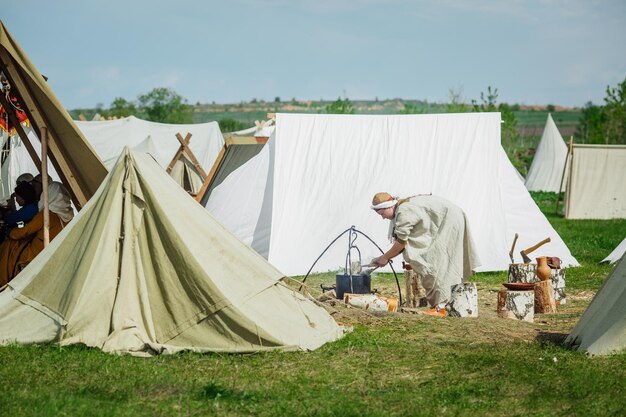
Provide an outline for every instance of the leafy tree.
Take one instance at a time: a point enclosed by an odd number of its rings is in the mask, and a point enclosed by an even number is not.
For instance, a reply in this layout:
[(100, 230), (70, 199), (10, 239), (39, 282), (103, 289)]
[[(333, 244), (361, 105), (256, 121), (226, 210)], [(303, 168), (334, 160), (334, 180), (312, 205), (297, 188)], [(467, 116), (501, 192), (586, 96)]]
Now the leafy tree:
[(610, 144), (622, 144), (626, 143), (626, 78), (614, 88), (607, 86), (605, 99), (604, 113), (606, 117), (605, 130), (605, 143)]
[(450, 102), (445, 105), (445, 113), (463, 113), (469, 111), (465, 103), (463, 103), (462, 89), (455, 90), (451, 88), (449, 91), (449, 98)]
[(606, 116), (601, 106), (594, 105), (592, 102), (587, 102), (585, 106), (582, 108), (580, 122), (577, 131), (576, 136), (579, 137), (582, 143), (597, 144), (604, 143), (604, 135), (603, 133), (606, 120)]
[(550, 104), (549, 103), (546, 107), (547, 111), (551, 113), (555, 112), (556, 109), (554, 105)]
[(164, 123), (192, 123), (192, 117), (191, 108), (186, 103), (186, 99), (179, 95), (173, 90), (166, 88), (156, 88), (144, 95), (139, 95), (138, 100), (139, 106), (141, 111), (145, 116), (147, 120)]
[(348, 98), (344, 99), (339, 98), (331, 104), (325, 106), (325, 112), (329, 114), (355, 114), (355, 109), (353, 105)]
[(245, 129), (249, 127), (248, 125), (234, 118), (227, 117), (222, 119), (218, 120), (218, 124), (222, 132), (233, 132)]
[(112, 103), (108, 112), (108, 116), (113, 116), (118, 118), (127, 117), (135, 114), (137, 110), (135, 104), (124, 99), (120, 97), (116, 97)]
[(517, 130), (517, 120), (515, 114), (510, 106), (505, 103), (497, 104), (498, 92), (497, 88), (492, 89), (491, 86), (488, 86), (487, 93), (481, 92), (481, 102), (479, 105), (476, 100), (472, 100), (473, 108), (474, 112), (500, 112), (503, 123), (502, 128), (502, 144), (507, 148), (513, 144), (518, 135)]
[(426, 109), (425, 108), (420, 106), (416, 103), (407, 102), (403, 102), (403, 104), (404, 108), (398, 112), (400, 113), (398, 114), (422, 114), (426, 113)]

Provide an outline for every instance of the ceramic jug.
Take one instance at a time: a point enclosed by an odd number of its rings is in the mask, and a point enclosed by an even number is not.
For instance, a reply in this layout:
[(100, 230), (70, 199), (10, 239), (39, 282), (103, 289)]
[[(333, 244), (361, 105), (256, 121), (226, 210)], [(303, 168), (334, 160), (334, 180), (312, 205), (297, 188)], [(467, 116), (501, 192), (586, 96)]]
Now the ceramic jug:
[(537, 279), (541, 281), (545, 281), (549, 279), (550, 279), (551, 273), (551, 269), (548, 265), (547, 263), (547, 259), (544, 255), (543, 257), (540, 257), (536, 258), (537, 263), (536, 274)]

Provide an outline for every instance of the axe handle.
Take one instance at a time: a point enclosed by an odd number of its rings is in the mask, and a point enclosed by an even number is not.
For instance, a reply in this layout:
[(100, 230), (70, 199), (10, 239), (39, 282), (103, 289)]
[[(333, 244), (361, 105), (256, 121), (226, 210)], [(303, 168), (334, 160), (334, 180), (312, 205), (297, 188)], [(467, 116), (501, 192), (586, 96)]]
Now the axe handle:
[(513, 256), (514, 250), (517, 240), (519, 236), (517, 232), (514, 237), (514, 239), (512, 245), (511, 250), (509, 254), (511, 259), (512, 264), (513, 262)]
[(521, 252), (525, 255), (526, 255), (531, 252), (532, 252), (537, 249), (541, 246), (551, 241), (551, 238), (549, 237), (540, 242), (535, 245), (528, 248)]

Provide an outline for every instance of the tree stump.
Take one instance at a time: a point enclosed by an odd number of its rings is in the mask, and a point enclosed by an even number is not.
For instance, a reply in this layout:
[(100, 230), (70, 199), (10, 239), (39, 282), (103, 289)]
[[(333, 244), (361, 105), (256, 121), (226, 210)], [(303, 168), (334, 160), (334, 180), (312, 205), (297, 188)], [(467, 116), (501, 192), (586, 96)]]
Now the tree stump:
[(464, 283), (451, 286), (451, 297), (450, 302), (448, 305), (448, 311), (450, 316), (457, 317), (478, 317), (478, 297), (477, 288), (475, 283)]
[(536, 282), (536, 264), (510, 264), (508, 274), (508, 283), (531, 283)]
[[(536, 264), (510, 264), (508, 274), (508, 283), (534, 283), (538, 282), (535, 272), (536, 270)], [(550, 278), (555, 293), (554, 295), (558, 305), (566, 303), (566, 297), (565, 290), (566, 282), (565, 278), (566, 272), (566, 268), (560, 268), (558, 269), (552, 269)]]
[(534, 322), (534, 291), (512, 291), (502, 290), (498, 292), (497, 309), (498, 316), (504, 318), (521, 320), (529, 322)]
[(538, 314), (545, 313), (556, 313), (556, 303), (554, 294), (554, 291), (551, 280), (546, 280), (535, 283), (534, 292), (534, 313)]
[(554, 289), (554, 294), (557, 305), (566, 304), (566, 295), (565, 290), (566, 282), (565, 278), (566, 272), (566, 268), (562, 268), (558, 269), (552, 269), (551, 274), (551, 282)]
[[(427, 306), (426, 293), (421, 281), (421, 276), (412, 269), (405, 269), (404, 273), (405, 279), (405, 300), (406, 307), (412, 308), (423, 307)], [(407, 265), (404, 268), (411, 267)]]

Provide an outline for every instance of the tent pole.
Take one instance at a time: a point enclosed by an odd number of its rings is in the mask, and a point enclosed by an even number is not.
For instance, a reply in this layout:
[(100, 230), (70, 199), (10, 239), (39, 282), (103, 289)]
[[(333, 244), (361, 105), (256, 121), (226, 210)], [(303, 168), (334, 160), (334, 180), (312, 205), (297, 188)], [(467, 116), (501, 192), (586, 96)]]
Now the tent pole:
[(568, 151), (563, 169), (562, 177), (560, 183), (559, 189), (557, 193), (557, 198), (556, 205), (555, 214), (558, 215), (558, 210), (560, 198), (560, 194), (562, 189), (566, 171), (567, 171), (568, 161), (569, 157), (572, 152), (573, 148), (573, 136), (570, 136), (570, 140), (568, 144)]
[(41, 131), (42, 135), (41, 142), (42, 149), (41, 156), (42, 166), (41, 164), (42, 182), (43, 210), (44, 221), (43, 232), (43, 240), (44, 248), (48, 246), (50, 240), (49, 237), (49, 227), (50, 223), (49, 208), (48, 177), (47, 164), (48, 131), (47, 126), (42, 126)]

